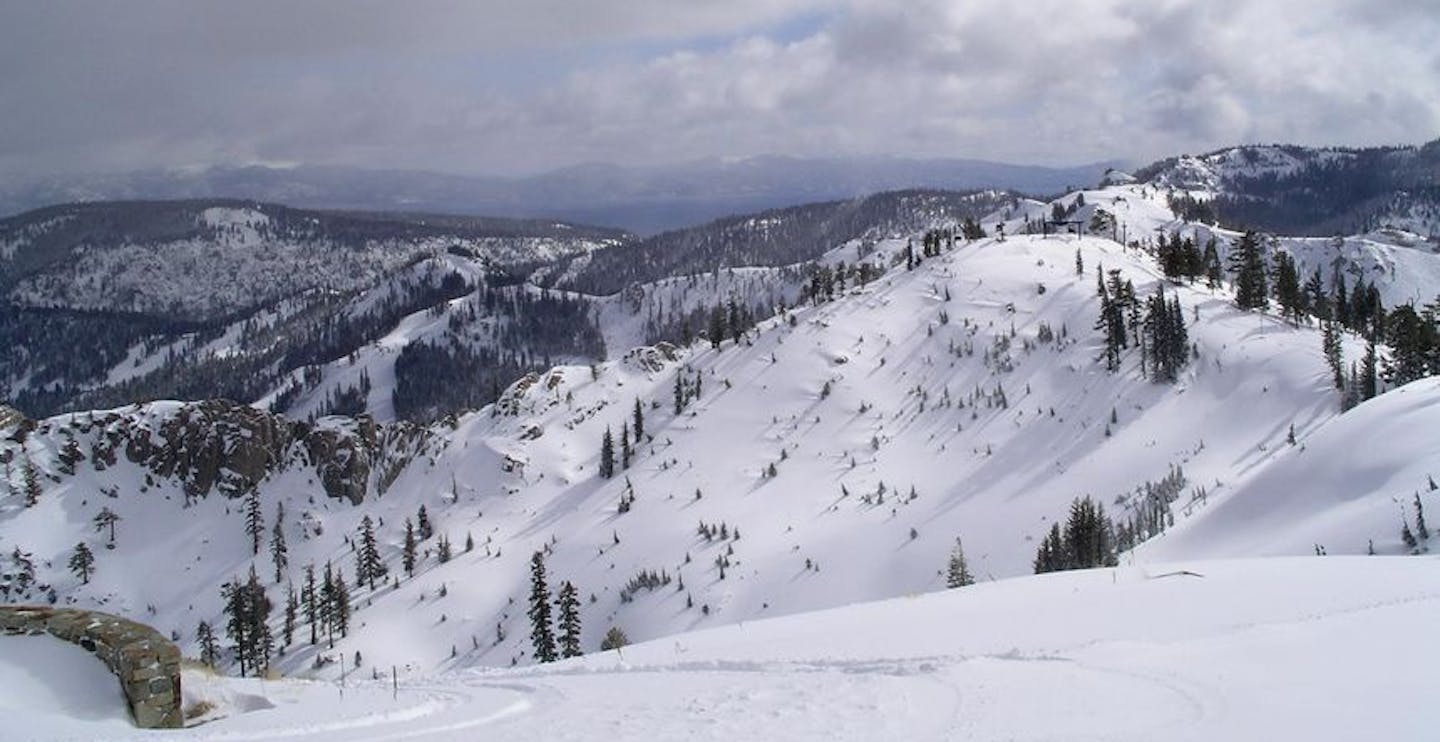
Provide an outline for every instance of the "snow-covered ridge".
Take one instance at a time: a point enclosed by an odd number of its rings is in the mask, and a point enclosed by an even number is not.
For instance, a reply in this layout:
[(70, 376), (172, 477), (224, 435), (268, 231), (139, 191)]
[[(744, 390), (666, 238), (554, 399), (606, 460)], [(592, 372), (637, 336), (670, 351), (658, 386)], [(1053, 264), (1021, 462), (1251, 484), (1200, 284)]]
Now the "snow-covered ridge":
[[(352, 542), (363, 516), (376, 521), (383, 555), (400, 584), (356, 590), (356, 622), (334, 652), (362, 652), (368, 664), (421, 668), (528, 663), (524, 608), (529, 553), (547, 549), (553, 575), (576, 583), (586, 597), (584, 644), (592, 648), (612, 624), (638, 639), (938, 589), (947, 553), (959, 536), (982, 579), (1028, 573), (1038, 540), (1077, 496), (1091, 494), (1123, 519), (1136, 488), (1181, 466), (1188, 483), (1174, 518), (1200, 525), (1290, 453), (1289, 428), (1303, 447), (1338, 419), (1317, 330), (1235, 309), (1225, 290), (1164, 286), (1182, 305), (1198, 355), (1173, 387), (1144, 380), (1132, 353), (1119, 374), (1106, 373), (1097, 361), (1095, 269), (1116, 269), (1147, 297), (1163, 284), (1149, 255), (1100, 238), (1015, 236), (964, 242), (908, 270), (898, 257), (911, 238), (881, 241), (865, 259), (893, 268), (871, 284), (847, 287), (834, 302), (794, 308), (736, 342), (644, 351), (599, 364), (564, 366), (514, 385), (498, 405), (430, 427), (426, 443), (385, 473), (388, 487), (369, 490), (357, 506), (327, 496), (313, 466), (343, 458), (318, 457), (247, 480), (258, 491), (267, 534), (282, 503), (290, 560), (281, 585), (308, 563), (352, 567)], [(89, 455), (70, 476), (61, 469), (68, 415), (2, 444), (13, 465), (0, 510), (0, 541), (32, 554), (60, 598), (126, 612), (156, 606), (149, 621), (189, 642), (195, 622), (219, 617), (219, 584), (250, 568), (271, 574), (266, 543), (254, 556), (239, 502), (217, 493), (187, 501), (184, 480), (125, 458), (100, 470)], [(1365, 520), (1343, 533), (1313, 528), (1331, 501), (1307, 498), (1295, 501), (1267, 552), (1308, 553), (1318, 538), (1331, 553), (1402, 552), (1397, 528)], [(77, 540), (104, 543), (90, 523), (102, 505), (122, 515), (115, 551), (104, 551), (92, 584), (82, 587), (62, 566)], [(398, 567), (404, 523), (422, 507), (457, 553), (441, 564), (433, 541), (423, 542), (417, 575), (406, 578)], [(600, 439), (633, 428), (637, 402), (645, 428), (628, 467), (609, 480), (596, 477)], [(287, 672), (304, 672), (329, 651), (300, 642), (279, 662)], [(187, 565), (160, 587), (133, 578), (174, 563)], [(34, 469), (42, 489), (37, 507), (24, 507), (25, 469)], [(664, 573), (671, 582), (632, 590), (637, 575)], [(1386, 489), (1352, 494), (1357, 499), (1393, 497)], [(853, 260), (853, 245), (835, 253)]]

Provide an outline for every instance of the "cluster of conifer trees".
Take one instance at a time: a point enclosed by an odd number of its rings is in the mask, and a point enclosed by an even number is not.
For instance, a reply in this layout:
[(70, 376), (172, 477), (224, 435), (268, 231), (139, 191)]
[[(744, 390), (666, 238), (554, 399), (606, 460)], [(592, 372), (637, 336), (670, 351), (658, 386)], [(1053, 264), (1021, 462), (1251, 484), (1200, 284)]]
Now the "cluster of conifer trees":
[(578, 591), (570, 581), (561, 582), (553, 609), (558, 611), (558, 626), (552, 619), (551, 593), (548, 587), (544, 551), (535, 551), (531, 559), (531, 590), (528, 614), (531, 621), (531, 637), (534, 657), (537, 662), (546, 663), (561, 658), (576, 657), (582, 655), (580, 605)]
[(1088, 497), (1073, 500), (1068, 520), (1062, 529), (1058, 520), (1042, 541), (1034, 561), (1035, 574), (1057, 571), (1114, 566), (1118, 565), (1113, 524), (1101, 504)]

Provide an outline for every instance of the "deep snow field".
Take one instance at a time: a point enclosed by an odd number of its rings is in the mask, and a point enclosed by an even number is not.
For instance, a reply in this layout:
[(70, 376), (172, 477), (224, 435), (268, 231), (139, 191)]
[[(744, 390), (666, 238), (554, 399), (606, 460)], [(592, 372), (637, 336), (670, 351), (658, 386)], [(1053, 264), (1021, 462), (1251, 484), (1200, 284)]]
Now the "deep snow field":
[[(1440, 641), (1433, 629), (1440, 614), (1440, 565), (1434, 557), (1296, 557), (1133, 566), (1026, 577), (684, 634), (542, 667), (459, 671), (403, 682), (393, 696), (389, 681), (258, 681), (187, 675), (187, 695), (216, 705), (207, 722), (183, 731), (143, 732), (114, 716), (71, 717), (61, 703), (23, 708), (0, 700), (0, 724), (6, 739), (343, 740), (373, 739), (502, 740), (1283, 740), (1429, 739), (1440, 720), (1433, 693), (1440, 676)], [(0, 674), (13, 693), (14, 669), (4, 662)]]

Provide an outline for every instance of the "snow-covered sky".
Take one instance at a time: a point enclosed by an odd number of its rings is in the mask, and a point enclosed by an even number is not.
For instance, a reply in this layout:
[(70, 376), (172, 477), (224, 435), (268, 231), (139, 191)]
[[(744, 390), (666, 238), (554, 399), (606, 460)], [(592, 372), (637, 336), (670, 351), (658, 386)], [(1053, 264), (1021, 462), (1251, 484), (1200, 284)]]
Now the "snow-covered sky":
[(652, 164), (746, 155), (970, 157), (1040, 164), (1069, 164), (1115, 158), (1134, 160), (1246, 142), (1341, 144), (1418, 143), (1440, 135), (1440, 22), (1433, 3), (1411, 0), (740, 0), (249, 0), (245, 2), (185, 0), (0, 0), (0, 176), (250, 162), (302, 162), (514, 175), (596, 161)]

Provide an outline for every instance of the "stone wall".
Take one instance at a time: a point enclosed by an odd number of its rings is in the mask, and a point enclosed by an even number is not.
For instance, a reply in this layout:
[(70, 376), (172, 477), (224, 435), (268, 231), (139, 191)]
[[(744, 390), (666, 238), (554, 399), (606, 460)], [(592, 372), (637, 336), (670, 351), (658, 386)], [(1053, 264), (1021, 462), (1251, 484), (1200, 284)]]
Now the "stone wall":
[(180, 654), (178, 648), (155, 630), (137, 622), (103, 613), (73, 609), (31, 606), (0, 606), (0, 630), (7, 634), (48, 634), (80, 646), (92, 652), (117, 676), (136, 725), (143, 728), (181, 728), (184, 720), (181, 703)]

